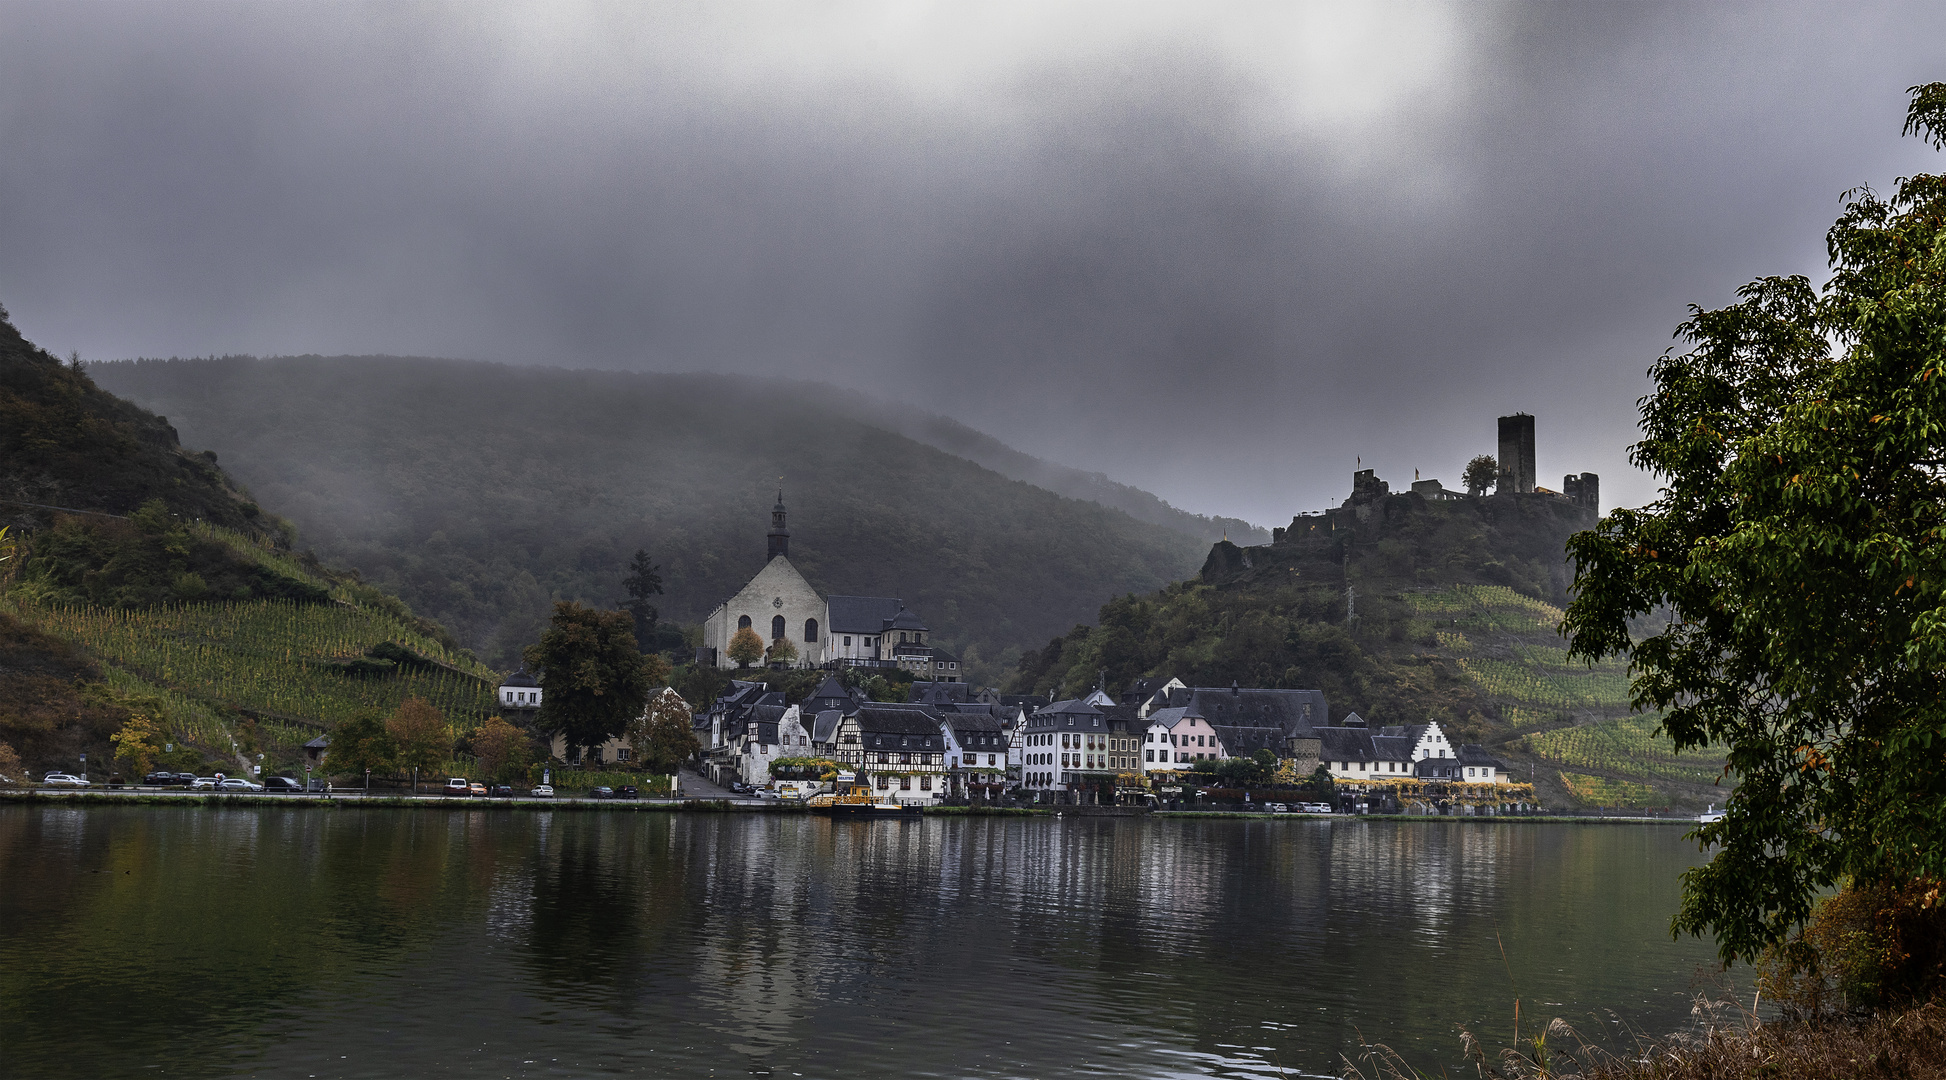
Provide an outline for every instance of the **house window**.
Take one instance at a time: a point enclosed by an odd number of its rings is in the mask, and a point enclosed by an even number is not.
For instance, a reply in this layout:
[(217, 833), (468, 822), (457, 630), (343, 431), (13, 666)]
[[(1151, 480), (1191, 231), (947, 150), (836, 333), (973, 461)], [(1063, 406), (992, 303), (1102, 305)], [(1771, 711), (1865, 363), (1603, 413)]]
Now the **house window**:
[(1153, 763), (1155, 759), (1153, 749), (1145, 750), (1145, 760), (1149, 762)]
[(783, 616), (779, 615), (773, 617), (772, 624), (772, 640), (780, 640), (785, 637), (786, 629), (786, 622)]
[(889, 780), (885, 774), (880, 774), (876, 777), (878, 789), (885, 790), (888, 788)]
[(752, 621), (749, 615), (741, 615), (738, 620), (738, 629), (746, 629), (752, 627)]
[(920, 778), (920, 791), (931, 791), (931, 775), (922, 775)]
[(849, 648), (852, 644), (852, 639), (850, 635), (844, 635), (842, 638), (842, 645)]
[(620, 747), (615, 752), (616, 755), (615, 760), (619, 762), (629, 762), (631, 751), (629, 747)]
[(808, 643), (814, 643), (818, 641), (819, 627), (818, 623), (816, 619), (807, 619), (804, 626), (804, 636), (803, 640)]
[(899, 779), (900, 781), (900, 790), (911, 790), (911, 776), (902, 775)]
[(906, 632), (900, 632), (900, 636), (899, 639), (900, 643), (908, 643), (908, 636)]

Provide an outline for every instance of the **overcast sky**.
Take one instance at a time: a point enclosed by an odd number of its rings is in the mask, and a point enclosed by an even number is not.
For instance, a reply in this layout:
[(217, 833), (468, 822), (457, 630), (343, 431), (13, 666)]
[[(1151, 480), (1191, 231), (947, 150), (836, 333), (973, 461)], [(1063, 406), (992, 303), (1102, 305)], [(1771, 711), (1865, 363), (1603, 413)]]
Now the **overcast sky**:
[(1900, 129), (1908, 85), (1946, 78), (1946, 5), (1536, 4), (887, 3), (432, 5), (0, 4), (0, 300), (31, 340), (93, 359), (221, 353), (391, 353), (654, 370), (776, 374), (856, 386), (953, 416), (1030, 452), (1148, 488), (1182, 507), (1276, 523), (1342, 499), (1356, 458), (1402, 488), (1417, 468), (1452, 485), (1470, 455), (1494, 450), (1494, 417), (1518, 410), (1536, 414), (1542, 483), (1584, 470), (1602, 473), (1605, 503), (1646, 501), (1654, 487), (1625, 463), (1645, 371), (1691, 302), (1718, 306), (1753, 275), (1824, 272), (1823, 236), (1847, 188), (1946, 165)]

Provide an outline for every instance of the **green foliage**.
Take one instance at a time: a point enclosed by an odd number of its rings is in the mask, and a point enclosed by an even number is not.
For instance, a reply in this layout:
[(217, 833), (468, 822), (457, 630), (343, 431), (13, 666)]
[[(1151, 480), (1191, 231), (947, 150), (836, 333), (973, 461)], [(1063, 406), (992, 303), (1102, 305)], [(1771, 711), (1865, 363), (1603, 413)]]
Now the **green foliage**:
[(62, 516), (51, 527), (34, 534), (29, 554), (23, 561), (18, 588), (23, 595), (47, 603), (87, 604), (127, 608), (209, 600), (279, 599), (320, 604), (330, 599), (328, 590), (301, 578), (282, 575), (254, 560), (239, 557), (229, 545), (204, 537), (173, 517), (160, 499), (151, 499), (125, 521), (102, 517)]
[(331, 743), (324, 761), (324, 770), (331, 775), (362, 777), (367, 773), (388, 775), (393, 767), (395, 747), (384, 716), (375, 710), (363, 710), (339, 723), (331, 738)]
[(1461, 481), (1470, 495), (1479, 496), (1496, 484), (1498, 475), (1498, 464), (1491, 455), (1478, 455), (1470, 460), (1463, 470)]
[(99, 389), (80, 365), (69, 365), (27, 342), (0, 312), (0, 490), (30, 502), (124, 515), (134, 513), (145, 501), (160, 499), (177, 521), (203, 521), (259, 536), (282, 538), (286, 525), (264, 513), (217, 468), (215, 453), (184, 453), (167, 421)]
[(1693, 749), (1679, 752), (1662, 730), (1659, 716), (1634, 716), (1560, 728), (1522, 737), (1518, 745), (1540, 759), (1576, 768), (1661, 777), (1697, 784), (1712, 784), (1720, 777), (1725, 760), (1719, 748)]
[[(90, 365), (101, 384), (166, 412), (194, 444), (218, 451), (265, 502), (292, 516), (324, 555), (393, 590), (503, 668), (537, 637), (557, 596), (600, 606), (614, 602), (618, 572), (639, 548), (654, 551), (666, 594), (657, 596), (660, 624), (697, 622), (761, 568), (775, 479), (787, 476), (793, 563), (825, 593), (898, 596), (927, 619), (943, 649), (992, 657), (1041, 640), (1091, 614), (1108, 596), (1153, 590), (1194, 570), (1207, 542), (1020, 482), (856, 418), (862, 411), (808, 386), (701, 376), (645, 375), (369, 358), (233, 359)], [(482, 440), (482, 422), (519, 415)]]
[(651, 697), (639, 716), (629, 723), (629, 741), (637, 761), (657, 772), (675, 772), (684, 761), (700, 752), (701, 747), (694, 733), (691, 708), (677, 693), (664, 689)]
[(638, 645), (646, 652), (655, 651), (658, 646), (658, 628), (659, 610), (650, 598), (663, 593), (663, 584), (659, 566), (653, 563), (646, 549), (637, 549), (630, 563), (622, 584), (628, 597), (620, 606), (629, 612), (633, 618)]
[[(179, 605), (143, 611), (14, 604), (14, 612), (47, 632), (81, 645), (104, 663), (156, 686), (177, 687), (190, 699), (217, 710), (243, 710), (327, 727), (367, 707), (389, 714), (410, 695), (423, 697), (467, 728), (494, 710), (493, 673), (467, 658), (452, 654), (390, 615), (351, 606), (255, 601), (220, 605)], [(347, 662), (387, 643), (417, 658), (411, 668), (378, 669), (371, 678), (347, 678)]]
[(647, 671), (633, 635), (632, 620), (627, 613), (587, 608), (573, 602), (556, 603), (553, 618), (538, 643), (527, 650), (526, 662), (539, 673), (543, 693), (540, 725), (545, 731), (562, 734), (570, 746), (591, 747), (623, 732), (631, 720), (640, 714), (651, 688)]
[[(1946, 177), (1919, 175), (1900, 181), (1891, 197), (1855, 190), (1827, 239), (1834, 275), (1822, 293), (1801, 277), (1760, 279), (1739, 290), (1739, 302), (1718, 311), (1695, 309), (1678, 330), (1687, 350), (1658, 360), (1632, 459), (1662, 480), (1665, 494), (1645, 509), (1616, 511), (1572, 543), (1579, 592), (1566, 621), (1578, 656), (1631, 655), (1637, 705), (1663, 711), (1663, 726), (1679, 750), (1720, 742), (1739, 781), (1725, 820), (1700, 831), (1717, 850), (1710, 862), (1687, 873), (1677, 931), (1715, 935), (1723, 958), (1754, 958), (1805, 923), (1817, 893), (1844, 879), (1872, 885), (1946, 876), (1946, 771), (1938, 766), (1946, 718), (1946, 427)], [(1937, 140), (1946, 129), (1946, 83), (1916, 89), (1906, 128)], [(1632, 638), (1630, 620), (1664, 609), (1669, 614), (1646, 639)]]

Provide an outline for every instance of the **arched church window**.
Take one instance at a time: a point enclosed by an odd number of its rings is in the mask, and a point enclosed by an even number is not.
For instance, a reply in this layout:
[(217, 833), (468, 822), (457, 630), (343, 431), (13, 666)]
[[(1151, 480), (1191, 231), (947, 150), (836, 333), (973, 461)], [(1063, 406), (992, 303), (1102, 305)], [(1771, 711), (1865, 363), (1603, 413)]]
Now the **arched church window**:
[(749, 615), (743, 615), (739, 617), (737, 625), (738, 629), (749, 629), (752, 625), (752, 621)]
[(772, 636), (773, 640), (779, 640), (784, 638), (786, 633), (786, 622), (783, 616), (778, 615), (773, 617), (772, 624)]
[(804, 641), (808, 643), (814, 643), (818, 641), (819, 626), (817, 619), (807, 619), (804, 628)]

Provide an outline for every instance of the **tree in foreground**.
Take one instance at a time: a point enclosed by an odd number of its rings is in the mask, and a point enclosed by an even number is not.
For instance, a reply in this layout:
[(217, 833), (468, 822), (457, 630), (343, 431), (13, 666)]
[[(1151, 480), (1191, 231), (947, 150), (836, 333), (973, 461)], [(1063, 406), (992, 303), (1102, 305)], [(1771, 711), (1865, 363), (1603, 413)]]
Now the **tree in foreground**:
[[(1631, 656), (1634, 705), (1661, 712), (1663, 728), (1680, 750), (1715, 743), (1728, 747), (1727, 774), (1738, 780), (1723, 821), (1698, 830), (1714, 857), (1686, 874), (1674, 931), (1715, 935), (1723, 960), (1752, 959), (1787, 944), (1812, 915), (1816, 896), (1831, 887), (1930, 896), (1935, 924), (1946, 863), (1946, 507), (1946, 177), (1921, 175), (1900, 181), (1890, 196), (1855, 190), (1826, 238), (1834, 276), (1821, 292), (1802, 277), (1763, 278), (1740, 289), (1739, 302), (1717, 311), (1694, 308), (1677, 333), (1685, 348), (1656, 362), (1631, 458), (1665, 484), (1659, 500), (1639, 510), (1617, 510), (1570, 542), (1577, 584), (1564, 626), (1578, 657)], [(1946, 83), (1914, 88), (1905, 131), (1946, 147)]]
[(630, 724), (628, 736), (635, 758), (651, 771), (659, 773), (673, 773), (689, 758), (700, 751), (700, 745), (695, 736), (690, 706), (681, 695), (666, 687), (652, 695), (644, 711)]
[(1498, 473), (1498, 464), (1491, 455), (1480, 455), (1471, 459), (1463, 470), (1461, 480), (1469, 495), (1477, 497), (1496, 484)]
[(453, 736), (443, 713), (424, 699), (414, 695), (403, 702), (385, 724), (394, 749), (393, 756), (394, 766), (403, 771), (413, 771), (417, 775), (430, 776), (450, 761), (454, 742)]
[(765, 647), (761, 638), (750, 627), (741, 627), (733, 635), (726, 649), (727, 656), (741, 668), (747, 668), (763, 657), (765, 652)]
[(518, 727), (498, 715), (488, 719), (472, 737), (473, 753), (478, 760), (484, 780), (495, 783), (508, 783), (525, 777), (533, 756), (530, 740)]
[(629, 613), (586, 608), (574, 602), (558, 602), (540, 641), (525, 652), (528, 666), (539, 670), (544, 695), (539, 724), (547, 732), (562, 734), (568, 745), (588, 749), (624, 732), (630, 720), (639, 715), (652, 685), (636, 642)]
[(772, 643), (767, 652), (767, 659), (771, 662), (783, 664), (787, 666), (795, 664), (799, 657), (799, 652), (794, 644), (786, 638), (778, 638)]

